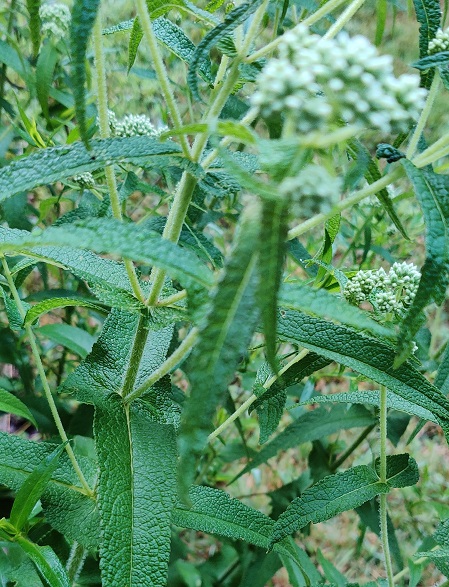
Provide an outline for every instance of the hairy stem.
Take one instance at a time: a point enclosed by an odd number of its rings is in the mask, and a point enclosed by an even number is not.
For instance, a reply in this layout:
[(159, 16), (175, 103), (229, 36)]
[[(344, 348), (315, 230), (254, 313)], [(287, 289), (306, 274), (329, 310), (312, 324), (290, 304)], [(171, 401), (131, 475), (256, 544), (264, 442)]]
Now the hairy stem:
[[(258, 399), (259, 395), (252, 394), (245, 402), (218, 427), (208, 436), (208, 442), (210, 442), (217, 437), (242, 414)], [(268, 379), (263, 385), (264, 389), (269, 389), (277, 379), (291, 367), (305, 357), (309, 353), (309, 349), (304, 349), (284, 366), (277, 375), (274, 375)]]
[[(45, 395), (47, 401), (58, 432), (63, 443), (65, 443), (65, 449), (82, 486), (88, 495), (92, 495), (93, 493), (86, 480), (73, 451), (59, 415), (46, 375), (44, 367), (41, 358), (35, 335), (30, 325), (26, 325), (24, 328), (30, 343), (32, 353)], [(26, 312), (24, 308), (5, 258), (1, 257), (4, 274), (8, 282), (10, 290), (22, 319), (26, 317)]]
[[(102, 28), (101, 15), (99, 10), (93, 32), (93, 42), (97, 88), (97, 103), (99, 122), (100, 136), (107, 139), (110, 135), (108, 111), (108, 102), (106, 78), (106, 72), (103, 47)], [(122, 214), (120, 201), (115, 173), (113, 166), (105, 166), (105, 176), (110, 198), (113, 215), (117, 220), (122, 220)], [(124, 263), (131, 285), (134, 294), (139, 300), (143, 302), (145, 298), (139, 283), (134, 266), (131, 260), (125, 258)]]
[(191, 350), (198, 338), (198, 328), (192, 328), (191, 330), (173, 354), (165, 360), (159, 368), (155, 370), (145, 382), (135, 390), (130, 392), (124, 397), (125, 403), (128, 404), (142, 395), (147, 391), (158, 381), (163, 377), (171, 372), (181, 360), (183, 360)]
[(148, 322), (146, 317), (142, 314), (140, 314), (136, 330), (130, 357), (129, 365), (125, 377), (121, 395), (126, 397), (127, 395), (131, 393), (135, 382), (143, 353), (148, 336)]
[(412, 136), (406, 152), (406, 156), (409, 160), (414, 155), (420, 138), (432, 109), (435, 99), (438, 94), (440, 85), (440, 76), (436, 71), (427, 97), (426, 102)]
[[(379, 416), (380, 428), (380, 466), (379, 479), (384, 485), (387, 481), (387, 450), (386, 446), (387, 442), (387, 390), (385, 386), (381, 386), (380, 391), (380, 412)], [(394, 583), (391, 557), (389, 548), (387, 516), (387, 494), (380, 494), (380, 520), (381, 538), (388, 584), (389, 587), (393, 587)]]
[[(137, 12), (144, 35), (148, 44), (155, 71), (170, 117), (175, 128), (180, 128), (182, 125), (182, 119), (177, 105), (174, 96), (171, 85), (158, 45), (145, 0), (136, 0)], [(180, 135), (180, 141), (185, 157), (190, 158), (190, 147), (185, 135)]]
[(82, 570), (85, 560), (87, 556), (87, 551), (82, 545), (75, 541), (72, 545), (70, 552), (69, 557), (66, 564), (66, 569), (68, 578), (71, 585), (76, 582)]

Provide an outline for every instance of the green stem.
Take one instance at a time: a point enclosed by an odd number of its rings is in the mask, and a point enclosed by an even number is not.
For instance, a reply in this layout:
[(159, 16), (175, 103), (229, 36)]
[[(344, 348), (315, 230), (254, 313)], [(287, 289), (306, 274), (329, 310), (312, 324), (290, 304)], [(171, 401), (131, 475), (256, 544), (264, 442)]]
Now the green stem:
[[(143, 32), (146, 38), (149, 48), (157, 78), (173, 124), (175, 128), (181, 128), (182, 124), (182, 119), (176, 103), (169, 78), (159, 50), (157, 39), (155, 35), (145, 0), (136, 0), (137, 12)], [(185, 135), (180, 135), (180, 141), (185, 157), (190, 158), (190, 147)]]
[[(310, 26), (346, 2), (346, 0), (330, 0), (323, 5), (323, 6), (297, 26)], [(283, 34), (276, 39), (257, 51), (251, 54), (245, 61), (249, 63), (253, 62), (273, 51), (283, 40)]]
[(139, 319), (131, 352), (129, 365), (125, 377), (121, 394), (124, 397), (131, 393), (135, 382), (143, 353), (148, 336), (148, 320), (141, 312)]
[(427, 96), (426, 103), (422, 111), (406, 152), (406, 156), (409, 160), (414, 155), (421, 135), (424, 129), (431, 111), (440, 87), (440, 77), (438, 73), (435, 73), (429, 92)]
[(141, 396), (147, 391), (158, 381), (163, 377), (171, 372), (186, 356), (190, 352), (198, 337), (198, 328), (192, 328), (191, 330), (173, 354), (165, 360), (159, 368), (154, 371), (151, 375), (140, 387), (124, 396), (124, 400), (127, 405)]
[(175, 304), (175, 303), (184, 299), (187, 297), (187, 290), (183, 290), (178, 292), (177, 293), (162, 299), (157, 304), (158, 307), (162, 307), (171, 306)]
[[(34, 333), (30, 325), (25, 325), (25, 331), (28, 337), (38, 373), (40, 377), (43, 389), (53, 418), (62, 442), (65, 443), (65, 449), (76, 473), (87, 495), (93, 495), (93, 492), (89, 486), (79, 465), (61, 421), (53, 396), (50, 389)], [(21, 317), (25, 319), (26, 313), (9, 269), (6, 259), (2, 256), (1, 258), (4, 274), (8, 282), (9, 287)]]
[[(259, 395), (252, 394), (245, 402), (218, 427), (208, 436), (208, 442), (210, 442), (217, 437), (242, 414), (258, 399)], [(269, 389), (273, 384), (277, 380), (291, 367), (302, 359), (309, 353), (309, 349), (304, 349), (284, 366), (277, 375), (274, 375), (263, 384), (264, 389)]]
[[(100, 133), (101, 138), (108, 138), (110, 134), (108, 110), (108, 103), (105, 62), (104, 58), (102, 28), (101, 15), (99, 11), (93, 31), (93, 43), (96, 74), (97, 90), (97, 103)], [(105, 166), (105, 176), (110, 198), (113, 216), (119, 220), (123, 220), (120, 200), (115, 173), (113, 166)], [(125, 258), (124, 263), (131, 285), (134, 294), (141, 302), (145, 302), (145, 296), (141, 288), (137, 277), (135, 268), (131, 260)]]
[[(386, 484), (387, 480), (387, 389), (383, 384), (380, 388), (380, 412), (379, 416), (380, 428), (380, 463), (379, 480), (382, 484)], [(387, 494), (380, 494), (380, 520), (381, 538), (388, 583), (388, 587), (393, 587), (394, 583), (391, 556), (389, 547), (387, 516)]]
[(365, 0), (354, 0), (344, 11), (339, 17), (333, 25), (331, 26), (323, 37), (324, 38), (332, 38), (342, 30), (342, 29), (352, 17), (359, 8), (364, 4)]
[(70, 552), (69, 557), (66, 564), (66, 569), (68, 578), (71, 585), (76, 582), (81, 572), (87, 555), (87, 551), (82, 545), (75, 541), (72, 545)]

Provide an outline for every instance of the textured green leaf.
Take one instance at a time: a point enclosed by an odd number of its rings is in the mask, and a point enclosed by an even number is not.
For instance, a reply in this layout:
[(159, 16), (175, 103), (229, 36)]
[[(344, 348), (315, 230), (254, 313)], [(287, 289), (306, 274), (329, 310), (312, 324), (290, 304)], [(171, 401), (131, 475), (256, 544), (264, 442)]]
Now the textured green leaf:
[[(52, 526), (70, 539), (75, 540), (90, 549), (95, 549), (99, 542), (98, 515), (94, 498), (87, 496), (78, 479), (67, 455), (63, 453), (58, 461), (58, 465), (42, 495), (41, 500), (47, 520)], [(17, 492), (36, 467), (54, 451), (59, 446), (54, 444), (30, 441), (20, 437), (0, 432), (0, 483)], [(94, 487), (97, 473), (95, 465), (89, 460), (79, 455), (77, 459), (88, 482)]]
[(375, 421), (373, 415), (361, 406), (353, 406), (348, 409), (344, 406), (338, 405), (329, 410), (321, 407), (304, 414), (298, 418), (263, 448), (237, 476), (244, 474), (275, 456), (279, 452), (297, 446), (306, 442), (311, 442), (346, 429), (371, 426)]
[(449, 391), (449, 344), (447, 344), (443, 355), (441, 359), (441, 362), (438, 368), (437, 373), (435, 380), (435, 386), (439, 388), (445, 396)]
[(27, 554), (36, 567), (39, 573), (50, 587), (70, 587), (70, 583), (64, 568), (51, 547), (47, 546), (40, 546), (21, 536), (17, 536), (16, 541)]
[(318, 317), (330, 319), (366, 332), (371, 334), (390, 337), (394, 337), (394, 331), (386, 326), (382, 325), (370, 318), (367, 312), (363, 311), (356, 307), (351, 305), (343, 298), (332, 294), (323, 289), (315, 289), (301, 283), (296, 282), (283, 284), (279, 293), (279, 305), (286, 308), (312, 314)]
[(442, 65), (447, 65), (449, 62), (449, 51), (443, 51), (438, 53), (427, 56), (411, 64), (411, 66), (423, 71), (424, 71), (430, 68)]
[(95, 341), (95, 338), (83, 329), (65, 324), (48, 324), (34, 330), (34, 331), (55, 342), (60, 345), (65, 346), (68, 350), (77, 354), (82, 358), (85, 358), (88, 353), (90, 352)]
[[(2, 297), (5, 306), (5, 310), (8, 320), (10, 328), (14, 330), (21, 330), (23, 327), (23, 322), (22, 315), (14, 299), (7, 294), (4, 289), (0, 285), (0, 293)], [(26, 302), (22, 302), (24, 306), (28, 307), (28, 303), (27, 305)]]
[[(221, 536), (235, 540), (243, 540), (267, 550), (269, 545), (271, 532), (275, 522), (262, 513), (229, 496), (226, 492), (208, 487), (198, 486), (192, 486), (189, 491), (190, 506), (178, 505), (173, 511), (173, 523), (178, 526)], [(274, 550), (279, 554), (287, 557), (295, 562), (300, 569), (305, 568), (304, 559), (309, 560), (303, 550), (292, 548), (288, 539), (274, 546)]]
[[(139, 322), (138, 314), (114, 309), (105, 321), (101, 335), (94, 345), (91, 353), (67, 378), (61, 386), (61, 391), (73, 394), (78, 401), (98, 405), (103, 404), (111, 393), (122, 393), (126, 373), (130, 364), (133, 345), (135, 338), (138, 334)], [(149, 331), (147, 337), (133, 389), (139, 386), (164, 361), (173, 334), (173, 326), (166, 326), (165, 328)]]
[[(293, 500), (287, 509), (276, 522), (273, 529), (272, 543), (277, 542), (285, 537), (302, 528), (311, 522), (316, 523), (324, 521), (342, 512), (357, 507), (381, 493), (387, 493), (390, 487), (403, 486), (402, 481), (407, 484), (405, 477), (412, 483), (416, 483), (416, 476), (407, 476), (408, 472), (404, 473), (407, 468), (413, 466), (409, 463), (413, 461), (415, 468), (417, 464), (407, 455), (395, 455), (401, 458), (388, 458), (390, 470), (386, 472), (390, 474), (387, 483), (381, 483), (375, 470), (371, 467), (364, 465), (354, 467), (346, 471), (328, 476), (304, 491), (300, 497)], [(394, 483), (403, 475), (398, 486)]]
[(54, 71), (58, 58), (58, 52), (55, 46), (51, 43), (45, 43), (40, 51), (36, 66), (36, 94), (45, 117), (49, 119), (49, 108), (48, 103), (50, 88), (52, 84)]
[(227, 14), (223, 22), (210, 31), (202, 40), (197, 47), (195, 52), (191, 60), (188, 76), (188, 84), (195, 99), (199, 99), (198, 91), (197, 72), (204, 63), (207, 63), (209, 51), (221, 40), (232, 32), (250, 16), (262, 4), (262, 0), (252, 0), (252, 2), (242, 4)]
[(33, 416), (26, 405), (11, 393), (4, 389), (0, 388), (0, 411), (16, 415), (30, 421), (37, 429), (37, 424)]
[[(322, 396), (315, 396), (303, 404), (325, 403), (334, 402), (357, 404), (365, 404), (369, 405), (380, 406), (380, 394), (379, 390), (365, 390), (361, 391), (355, 391), (347, 393), (338, 393)], [(400, 397), (392, 393), (387, 393), (387, 407), (393, 409), (414, 415), (426, 421), (438, 422), (432, 412)]]
[[(410, 486), (416, 484), (419, 480), (419, 475), (417, 462), (406, 453), (393, 455), (387, 457), (387, 482), (390, 488), (401, 488)], [(380, 474), (380, 459), (376, 459), (375, 466), (377, 474)]]
[(328, 365), (331, 361), (313, 353), (309, 353), (308, 355), (291, 366), (288, 370), (283, 373), (281, 378), (276, 381), (266, 390), (262, 384), (273, 375), (267, 364), (265, 364), (257, 371), (256, 381), (253, 392), (259, 396), (250, 409), (252, 410), (257, 409), (259, 419), (260, 431), (260, 444), (264, 444), (277, 427), (283, 412), (287, 395), (286, 389), (316, 371)]
[(96, 408), (94, 427), (100, 474), (98, 486), (98, 502), (100, 513), (102, 536), (100, 550), (102, 579), (104, 587), (123, 585), (139, 587), (148, 583), (150, 576), (152, 586), (166, 587), (168, 564), (170, 550), (170, 522), (176, 495), (176, 441), (173, 426), (156, 423), (139, 399), (125, 408), (118, 395), (111, 394), (105, 406)]
[(432, 412), (444, 430), (445, 434), (449, 434), (449, 402), (441, 392), (427, 381), (410, 363), (404, 363), (398, 368), (394, 370), (394, 350), (389, 346), (367, 336), (360, 334), (353, 330), (288, 310), (279, 319), (278, 335), (283, 340), (298, 343), (317, 353), (346, 366), (387, 387), (389, 391), (415, 404)]
[(33, 48), (33, 55), (37, 57), (39, 50), (40, 46), (41, 34), (41, 21), (39, 15), (39, 9), (41, 5), (41, 0), (27, 0), (26, 3), (29, 16), (29, 23), (30, 35)]
[(288, 230), (288, 205), (282, 201), (273, 201), (267, 200), (262, 203), (261, 220), (258, 245), (259, 252), (257, 265), (258, 275), (258, 282), (256, 292), (256, 299), (260, 309), (266, 348), (267, 359), (273, 371), (277, 371), (276, 356), (277, 302), (277, 294), (280, 286), (286, 249), (285, 243)]
[[(440, 26), (441, 18), (441, 9), (439, 0), (413, 0), (417, 19), (420, 25), (419, 32), (419, 54), (420, 58), (427, 56), (429, 43), (435, 36), (437, 31)], [(421, 75), (421, 83), (424, 87), (429, 88), (433, 77), (433, 72), (423, 72)]]
[(42, 495), (56, 468), (61, 454), (64, 449), (64, 445), (60, 445), (37, 466), (24, 482), (17, 493), (10, 514), (10, 522), (18, 531), (22, 530), (35, 505)]
[(429, 170), (425, 171), (416, 168), (410, 161), (403, 159), (402, 163), (410, 180), (413, 185), (416, 196), (422, 208), (427, 231), (426, 238), (426, 259), (421, 271), (421, 277), (418, 289), (412, 304), (403, 320), (400, 336), (398, 338), (398, 354), (396, 365), (400, 364), (409, 354), (411, 342), (422, 323), (422, 311), (432, 300), (441, 304), (445, 297), (449, 257), (449, 208), (447, 201), (449, 194), (449, 182), (447, 177), (436, 174)]
[(256, 238), (258, 226), (250, 210), (244, 216), (235, 248), (225, 266), (224, 272), (208, 308), (208, 314), (200, 333), (200, 340), (194, 349), (190, 358), (187, 372), (191, 386), (191, 392), (184, 411), (180, 437), (180, 476), (185, 492), (190, 485), (194, 471), (195, 460), (201, 453), (207, 443), (207, 436), (211, 432), (214, 413), (229, 383), (254, 331), (257, 315), (253, 294), (255, 271), (254, 237)]
[(28, 191), (40, 185), (51, 183), (87, 171), (92, 171), (115, 162), (128, 162), (138, 165), (144, 163), (149, 167), (153, 161), (156, 166), (157, 161), (168, 156), (173, 156), (172, 164), (176, 165), (175, 158), (180, 158), (180, 147), (171, 141), (160, 143), (157, 139), (146, 136), (126, 137), (97, 140), (91, 141), (91, 149), (87, 150), (81, 142), (76, 142), (70, 145), (42, 149), (26, 157), (14, 161), (0, 170), (0, 200), (4, 199), (22, 191)]
[(71, 64), (72, 66), (72, 85), (75, 102), (75, 107), (80, 136), (87, 145), (88, 142), (88, 133), (86, 117), (86, 93), (85, 86), (87, 77), (86, 68), (86, 55), (89, 41), (100, 4), (100, 0), (75, 0), (72, 9), (70, 33)]
[(79, 296), (80, 297), (66, 298), (51, 298), (43, 301), (33, 306), (27, 311), (24, 322), (25, 325), (34, 323), (40, 316), (58, 308), (78, 306), (90, 308), (99, 311), (104, 311), (103, 307), (93, 301), (88, 300)]
[[(166, 18), (156, 18), (152, 23), (154, 33), (159, 42), (180, 59), (186, 63), (190, 63), (196, 47), (183, 31), (183, 30)], [(135, 61), (139, 45), (143, 37), (143, 33), (137, 18), (133, 21), (128, 21), (132, 30), (129, 43), (128, 52), (128, 71), (131, 69)], [(210, 68), (210, 62), (203, 61), (197, 72), (203, 80), (210, 84), (214, 83)]]
[(414, 555), (419, 558), (426, 557), (435, 564), (438, 570), (442, 573), (447, 577), (449, 576), (449, 547), (444, 547), (437, 550), (433, 550), (424, 552), (418, 552)]

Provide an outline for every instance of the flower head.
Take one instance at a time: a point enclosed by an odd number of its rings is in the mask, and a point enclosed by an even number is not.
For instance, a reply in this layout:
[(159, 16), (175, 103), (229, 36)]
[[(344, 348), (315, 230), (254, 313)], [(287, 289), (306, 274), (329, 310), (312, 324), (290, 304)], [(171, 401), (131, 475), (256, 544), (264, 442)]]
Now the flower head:
[(449, 51), (449, 27), (443, 31), (441, 28), (438, 29), (434, 38), (429, 42), (428, 49), (428, 54), (433, 54), (444, 51)]
[(40, 5), (39, 14), (42, 24), (42, 32), (44, 35), (53, 36), (58, 40), (64, 37), (68, 31), (71, 18), (69, 7), (61, 3), (51, 3)]
[(407, 130), (410, 123), (418, 117), (424, 104), (426, 91), (419, 87), (419, 77), (415, 75), (403, 75), (397, 78), (393, 72), (393, 61), (391, 56), (378, 54), (376, 48), (363, 36), (350, 37), (347, 33), (341, 33), (334, 39), (326, 39), (311, 33), (303, 25), (299, 25), (284, 35), (279, 48), (279, 57), (268, 61), (258, 78), (258, 88), (252, 97), (252, 103), (265, 116), (275, 113), (284, 113), (294, 122), (299, 133), (325, 129), (329, 124), (341, 120), (357, 127), (377, 128), (385, 133)]
[(114, 112), (108, 109), (108, 118), (111, 135), (119, 137), (144, 136), (158, 136), (167, 129), (164, 127), (157, 129), (146, 115), (138, 115), (130, 114), (126, 115), (120, 120), (118, 120)]
[(72, 177), (72, 181), (78, 185), (82, 188), (86, 189), (90, 189), (94, 187), (95, 185), (95, 180), (93, 176), (90, 172), (85, 172), (76, 175)]

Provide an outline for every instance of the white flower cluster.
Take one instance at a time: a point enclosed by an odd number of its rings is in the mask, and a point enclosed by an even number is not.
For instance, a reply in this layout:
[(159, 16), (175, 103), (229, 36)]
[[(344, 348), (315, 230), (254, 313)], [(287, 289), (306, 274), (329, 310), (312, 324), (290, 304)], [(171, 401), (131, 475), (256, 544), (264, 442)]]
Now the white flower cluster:
[(385, 133), (406, 131), (412, 120), (416, 120), (424, 106), (426, 91), (419, 87), (419, 77), (415, 75), (402, 75), (397, 79), (393, 72), (393, 61), (391, 56), (378, 54), (376, 48), (363, 36), (351, 37), (343, 32), (334, 39), (326, 39), (311, 33), (303, 25), (299, 25), (284, 35), (279, 48), (279, 57), (269, 60), (258, 78), (258, 88), (251, 98), (252, 105), (258, 108), (264, 117), (274, 113), (283, 113), (292, 120), (298, 132), (310, 132), (316, 130), (323, 130), (334, 121), (343, 120), (352, 125), (379, 129)]
[(338, 201), (342, 186), (341, 178), (330, 175), (324, 167), (314, 164), (310, 164), (303, 168), (297, 176), (284, 179), (279, 186), (280, 194), (291, 198), (292, 203), (291, 212), (296, 217), (304, 217), (308, 218), (316, 214), (328, 212)]
[(449, 28), (443, 31), (443, 30), (439, 28), (436, 33), (435, 37), (429, 42), (428, 49), (428, 53), (432, 54), (444, 51), (449, 51)]
[(109, 110), (108, 113), (109, 126), (112, 135), (119, 137), (144, 136), (158, 136), (168, 128), (165, 127), (158, 129), (154, 126), (149, 118), (145, 115), (134, 115), (132, 114), (126, 115), (119, 121), (113, 111)]
[(72, 181), (78, 185), (82, 188), (86, 189), (90, 189), (96, 186), (95, 180), (93, 176), (90, 172), (85, 172), (76, 175), (72, 177)]
[(71, 17), (70, 10), (65, 4), (59, 3), (51, 3), (40, 5), (39, 14), (42, 24), (42, 34), (52, 36), (58, 40), (64, 37), (67, 33), (70, 25)]
[(395, 262), (387, 274), (383, 268), (376, 270), (359, 271), (346, 285), (344, 293), (349, 302), (358, 305), (365, 301), (371, 302), (376, 311), (382, 314), (395, 314), (400, 316), (412, 303), (417, 291), (421, 275), (416, 266), (405, 262)]

